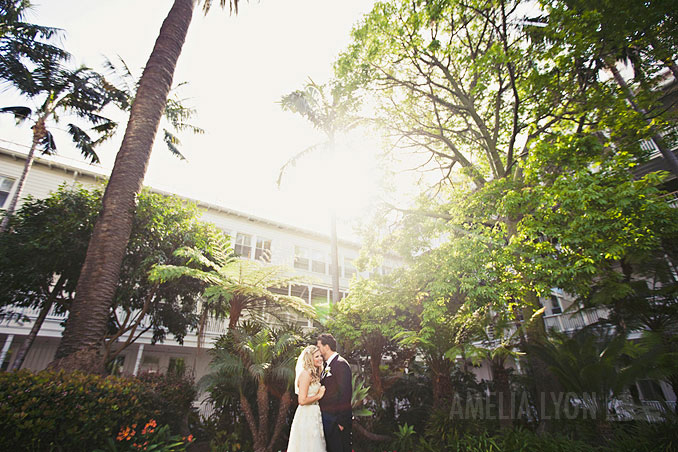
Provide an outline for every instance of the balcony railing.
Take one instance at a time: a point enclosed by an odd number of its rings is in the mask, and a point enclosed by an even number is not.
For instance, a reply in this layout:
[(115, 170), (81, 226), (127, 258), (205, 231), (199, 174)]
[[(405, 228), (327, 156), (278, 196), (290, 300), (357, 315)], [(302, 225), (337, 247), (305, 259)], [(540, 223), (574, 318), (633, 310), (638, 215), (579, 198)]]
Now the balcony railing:
[(569, 332), (581, 329), (596, 322), (607, 315), (607, 310), (600, 308), (598, 309), (589, 309), (572, 313), (566, 313), (548, 316), (544, 316), (544, 320), (546, 329), (554, 329), (560, 332)]

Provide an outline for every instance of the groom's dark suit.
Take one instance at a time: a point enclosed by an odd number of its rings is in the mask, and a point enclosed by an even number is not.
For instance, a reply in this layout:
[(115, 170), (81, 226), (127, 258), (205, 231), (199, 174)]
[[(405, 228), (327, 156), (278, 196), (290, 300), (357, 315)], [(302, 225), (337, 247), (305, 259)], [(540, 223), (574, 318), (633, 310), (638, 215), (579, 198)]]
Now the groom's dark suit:
[[(321, 382), (327, 390), (319, 403), (322, 415), (324, 433), (328, 452), (351, 452), (352, 414), (351, 405), (352, 387), (350, 366), (341, 356), (337, 355), (326, 364), (323, 373), (324, 377)], [(343, 431), (339, 428), (339, 424), (344, 427)]]

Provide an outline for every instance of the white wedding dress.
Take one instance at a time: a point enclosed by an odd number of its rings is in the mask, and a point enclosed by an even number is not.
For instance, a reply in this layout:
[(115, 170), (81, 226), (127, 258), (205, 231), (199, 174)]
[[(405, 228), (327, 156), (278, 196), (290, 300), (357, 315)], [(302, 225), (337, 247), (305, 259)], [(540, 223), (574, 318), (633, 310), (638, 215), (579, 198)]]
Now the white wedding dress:
[[(326, 448), (320, 408), (317, 401), (308, 405), (298, 405), (291, 427), (287, 452), (326, 452)], [(308, 391), (308, 396), (311, 397), (317, 394), (320, 388), (321, 384), (317, 382), (310, 385)]]

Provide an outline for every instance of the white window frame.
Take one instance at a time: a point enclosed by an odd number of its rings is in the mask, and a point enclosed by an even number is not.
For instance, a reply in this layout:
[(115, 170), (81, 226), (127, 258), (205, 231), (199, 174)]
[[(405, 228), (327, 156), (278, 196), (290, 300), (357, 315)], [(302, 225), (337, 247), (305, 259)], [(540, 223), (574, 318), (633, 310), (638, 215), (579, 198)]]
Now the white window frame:
[[(0, 205), (0, 209), (4, 209), (8, 203), (11, 198), (14, 189), (17, 181), (14, 177), (3, 175), (0, 174), (0, 192), (8, 194), (5, 199)], [(10, 185), (8, 191), (2, 190), (2, 184), (6, 181), (10, 181)]]
[[(234, 250), (237, 255), (244, 258), (251, 259), (253, 250), (252, 243), (253, 235), (244, 233), (238, 231), (235, 236)], [(247, 255), (243, 254), (244, 247), (248, 249)], [(248, 238), (247, 244), (244, 243), (244, 238)], [(239, 239), (241, 238), (243, 239), (243, 244)]]
[[(270, 263), (272, 259), (272, 254), (271, 250), (272, 246), (272, 240), (261, 236), (255, 236), (254, 259), (263, 262)], [(266, 243), (268, 247), (263, 246)]]

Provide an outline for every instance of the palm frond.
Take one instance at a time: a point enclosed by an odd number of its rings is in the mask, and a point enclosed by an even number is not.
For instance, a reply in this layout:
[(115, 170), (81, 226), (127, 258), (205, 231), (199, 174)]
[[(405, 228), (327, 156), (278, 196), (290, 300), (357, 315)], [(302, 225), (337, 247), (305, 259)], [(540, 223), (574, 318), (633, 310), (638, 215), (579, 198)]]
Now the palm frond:
[(22, 122), (30, 117), (33, 113), (31, 109), (27, 107), (21, 106), (14, 106), (12, 107), (6, 107), (0, 108), (0, 113), (8, 113), (13, 115), (18, 125)]
[(67, 131), (71, 136), (73, 141), (78, 149), (80, 149), (82, 155), (92, 163), (99, 163), (99, 158), (94, 149), (95, 144), (89, 135), (84, 130), (71, 123), (67, 125)]
[(163, 139), (170, 153), (181, 160), (186, 160), (185, 156), (179, 151), (178, 146), (181, 144), (179, 139), (173, 134), (166, 129), (163, 128)]
[(56, 152), (57, 148), (53, 136), (48, 130), (39, 142), (42, 153), (48, 155), (52, 155)]

